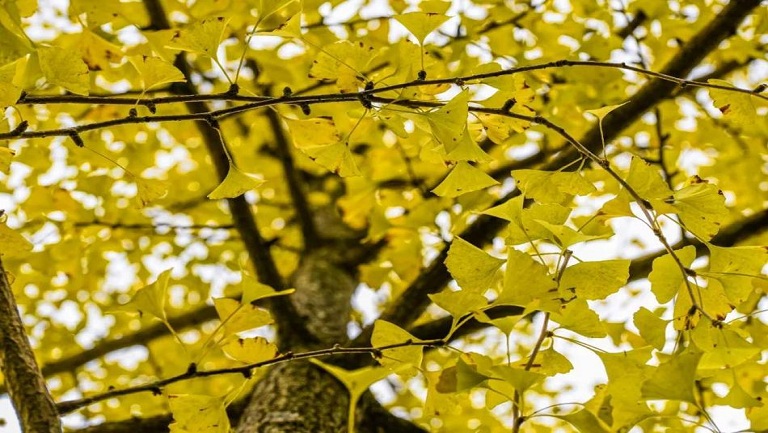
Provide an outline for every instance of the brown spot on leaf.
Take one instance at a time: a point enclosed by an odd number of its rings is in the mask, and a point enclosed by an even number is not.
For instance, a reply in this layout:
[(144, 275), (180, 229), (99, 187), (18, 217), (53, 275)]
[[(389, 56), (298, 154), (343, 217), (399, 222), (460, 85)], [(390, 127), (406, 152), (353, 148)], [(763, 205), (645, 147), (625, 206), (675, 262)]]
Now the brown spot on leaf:
[(726, 114), (730, 109), (730, 104), (726, 104), (726, 105), (719, 107), (719, 110), (722, 112), (720, 113)]

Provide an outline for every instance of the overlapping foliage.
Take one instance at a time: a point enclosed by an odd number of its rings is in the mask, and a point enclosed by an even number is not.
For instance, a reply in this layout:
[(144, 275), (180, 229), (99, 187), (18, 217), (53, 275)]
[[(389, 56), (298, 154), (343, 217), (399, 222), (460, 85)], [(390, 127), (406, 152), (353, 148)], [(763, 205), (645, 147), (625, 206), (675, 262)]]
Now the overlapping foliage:
[[(68, 6), (21, 0), (0, 1), (0, 105), (6, 107), (0, 138), (3, 219), (0, 236), (3, 264), (41, 371), (61, 414), (78, 411), (70, 425), (107, 423), (91, 431), (166, 431), (201, 432), (252, 431), (238, 420), (252, 388), (271, 366), (311, 359), (311, 368), (336, 378), (347, 390), (343, 419), (328, 423), (328, 431), (367, 431), (369, 387), (385, 378), (390, 396), (385, 406), (411, 421), (406, 428), (384, 415), (375, 422), (389, 431), (661, 431), (717, 431), (733, 417), (751, 431), (768, 430), (765, 299), (768, 227), (768, 98), (765, 93), (768, 14), (758, 1), (506, 1), (502, 0), (353, 2), (305, 0), (229, 0), (167, 1), (71, 0)], [(25, 403), (13, 383), (3, 383), (18, 406)], [(575, 376), (582, 377), (576, 398), (568, 391)], [(342, 338), (348, 321), (354, 338)]]

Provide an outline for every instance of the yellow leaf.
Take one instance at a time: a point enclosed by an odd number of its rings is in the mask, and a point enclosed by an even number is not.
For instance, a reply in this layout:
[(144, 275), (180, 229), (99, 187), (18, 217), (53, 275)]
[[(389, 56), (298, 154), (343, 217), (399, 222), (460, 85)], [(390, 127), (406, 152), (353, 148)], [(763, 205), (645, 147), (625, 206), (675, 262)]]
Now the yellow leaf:
[(301, 2), (296, 0), (259, 0), (257, 31), (274, 29), (285, 24), (289, 20), (300, 15), (301, 7)]
[[(420, 368), (423, 356), (423, 346), (407, 346), (382, 350), (382, 356), (376, 359), (380, 364), (390, 370), (394, 371), (398, 371), (405, 367), (412, 367), (416, 369)], [(391, 323), (381, 320), (377, 320), (374, 324), (373, 333), (371, 339), (371, 343), (373, 347), (380, 348), (395, 344), (403, 343), (408, 341), (417, 342), (421, 341), (399, 327)]]
[(668, 322), (662, 319), (656, 314), (645, 308), (641, 307), (633, 316), (633, 322), (638, 329), (641, 337), (648, 343), (652, 345), (656, 349), (661, 351), (666, 343), (666, 330)]
[(488, 155), (470, 136), (468, 129), (465, 129), (459, 141), (447, 155), (447, 160), (454, 161), (465, 161), (488, 162), (493, 161), (493, 158)]
[(467, 91), (462, 91), (455, 96), (452, 100), (435, 110), (425, 113), (427, 119), (431, 128), (432, 134), (438, 143), (443, 145), (447, 153), (451, 152), (458, 146), (463, 135), (466, 129), (467, 122), (469, 95)]
[(554, 203), (563, 204), (573, 199), (574, 195), (586, 195), (595, 191), (595, 187), (578, 172), (565, 172), (557, 171), (553, 172), (538, 170), (523, 169), (512, 171), (512, 176), (514, 177), (518, 187), (528, 197), (540, 203)]
[[(671, 255), (667, 254), (654, 260), (652, 266), (652, 270), (648, 277), (651, 284), (651, 289), (659, 303), (663, 304), (668, 302), (678, 293), (686, 278), (682, 271), (675, 260)], [(693, 246), (687, 246), (683, 248), (675, 251), (675, 253), (684, 266), (690, 266), (696, 256), (696, 248)]]
[(481, 294), (491, 287), (491, 283), (494, 281), (499, 269), (504, 262), (503, 259), (496, 258), (457, 236), (451, 244), (445, 264), (452, 276), (457, 282), (462, 289), (467, 290), (475, 291)]
[(373, 384), (389, 376), (391, 372), (385, 368), (373, 367), (365, 367), (357, 370), (351, 371), (335, 366), (321, 362), (317, 358), (313, 358), (309, 361), (328, 372), (345, 385), (350, 394), (350, 398), (354, 402)]
[(240, 338), (236, 339), (232, 339), (222, 346), (222, 349), (226, 355), (235, 360), (248, 364), (257, 363), (270, 360), (276, 357), (278, 352), (276, 346), (262, 337), (255, 337), (244, 339)]
[(586, 337), (597, 338), (605, 337), (607, 334), (603, 325), (598, 316), (589, 306), (585, 300), (577, 298), (564, 304), (552, 314), (552, 320), (568, 330), (578, 333)]
[(180, 30), (176, 31), (170, 42), (167, 46), (171, 48), (203, 55), (213, 59), (217, 58), (216, 54), (225, 29), (229, 19), (224, 17), (214, 17), (195, 22)]
[(225, 398), (202, 395), (178, 394), (172, 394), (168, 396), (169, 405), (175, 421), (169, 427), (171, 432), (197, 433), (228, 433), (230, 430), (230, 423), (226, 411)]
[(576, 264), (565, 269), (560, 282), (560, 286), (561, 290), (575, 290), (576, 295), (583, 299), (590, 300), (594, 300), (603, 299), (616, 292), (628, 282), (630, 260), (607, 260), (605, 261), (581, 262)]
[(241, 301), (244, 305), (258, 300), (278, 296), (288, 295), (295, 292), (295, 289), (288, 289), (280, 291), (273, 290), (273, 288), (258, 281), (253, 277), (245, 273), (242, 273), (242, 297)]
[(82, 59), (91, 71), (96, 71), (109, 69), (112, 63), (119, 63), (123, 56), (119, 47), (109, 42), (87, 29), (84, 29), (79, 44), (82, 55)]
[(623, 102), (625, 103), (614, 105), (608, 105), (601, 108), (597, 109), (586, 110), (585, 112), (589, 114), (593, 115), (598, 118), (600, 124), (604, 118), (610, 113), (614, 110), (630, 102), (630, 101)]
[[(0, 109), (8, 106), (15, 105), (21, 94), (21, 88), (17, 87), (13, 82), (14, 76), (15, 76), (18, 63), (13, 63), (0, 67)], [(0, 54), (2, 51), (2, 47), (0, 47)], [(0, 34), (0, 41), (2, 37)]]
[(486, 298), (479, 293), (466, 290), (453, 291), (447, 290), (443, 290), (442, 292), (428, 295), (431, 301), (441, 308), (447, 311), (454, 319), (454, 324), (456, 324), (458, 319), (470, 313), (479, 312), (483, 309), (488, 306), (488, 302)]
[(442, 197), (457, 197), (463, 194), (483, 189), (500, 183), (481, 170), (461, 160), (456, 165), (441, 183), (431, 191), (435, 194)]
[(337, 174), (342, 177), (360, 176), (361, 174), (354, 160), (354, 158), (347, 144), (340, 142), (323, 146), (309, 146), (300, 148), (308, 157), (328, 170)]
[(14, 230), (8, 227), (4, 222), (0, 222), (0, 255), (10, 257), (19, 257), (27, 255), (32, 250), (33, 246), (26, 238)]
[(710, 258), (709, 269), (705, 271), (699, 271), (700, 275), (709, 277), (711, 282), (715, 280), (720, 283), (727, 297), (733, 304), (737, 305), (744, 301), (752, 292), (754, 281), (764, 276), (762, 270), (768, 261), (768, 248), (757, 246), (721, 247), (710, 244), (706, 244), (710, 252)]
[(184, 82), (185, 80), (183, 73), (170, 63), (158, 57), (140, 56), (131, 56), (129, 60), (139, 74), (142, 81), (142, 87), (144, 91), (170, 83), (177, 82)]
[(87, 95), (89, 91), (89, 74), (88, 67), (83, 61), (79, 53), (73, 50), (56, 47), (40, 47), (37, 52), (41, 70), (48, 82), (55, 85), (58, 85), (71, 92), (80, 95)]
[(153, 201), (167, 195), (168, 191), (168, 183), (160, 180), (153, 179), (135, 178), (138, 192), (137, 195), (137, 207), (141, 209), (145, 207)]
[(240, 332), (246, 331), (268, 325), (274, 322), (268, 311), (250, 304), (242, 304), (236, 300), (228, 298), (214, 298), (214, 306), (226, 332), (226, 336), (230, 336)]
[(71, 17), (76, 17), (84, 13), (87, 17), (87, 23), (90, 28), (97, 27), (111, 22), (122, 14), (121, 5), (120, 0), (71, 0), (69, 11)]
[(643, 399), (656, 399), (686, 401), (698, 405), (694, 390), (694, 382), (696, 378), (696, 370), (703, 353), (695, 350), (695, 346), (689, 346), (684, 352), (674, 355), (654, 369), (652, 375), (643, 383), (641, 390)]
[(715, 186), (701, 179), (697, 175), (687, 180), (687, 186), (674, 192), (670, 205), (678, 210), (678, 214), (686, 229), (695, 235), (706, 240), (710, 240), (717, 234), (722, 223), (728, 215), (728, 211), (725, 205), (725, 198), (720, 190)]
[(523, 392), (545, 379), (545, 376), (542, 374), (507, 365), (497, 365), (490, 368), (494, 376), (505, 381), (511, 385), (519, 392)]
[(295, 146), (300, 149), (308, 147), (328, 145), (337, 143), (341, 141), (341, 136), (332, 119), (320, 117), (311, 119), (301, 120), (291, 119), (285, 118), (284, 120), (288, 126), (292, 138)]
[(168, 284), (172, 269), (165, 270), (157, 277), (156, 281), (139, 289), (134, 295), (130, 302), (121, 306), (120, 309), (124, 311), (137, 312), (141, 316), (148, 314), (163, 321), (166, 321), (165, 305), (166, 301)]
[(641, 197), (646, 200), (661, 199), (665, 199), (671, 196), (672, 192), (662, 178), (658, 167), (653, 166), (642, 159), (637, 157), (633, 157), (630, 166), (629, 172), (626, 181), (635, 192)]
[[(749, 125), (759, 124), (757, 110), (750, 95), (742, 93), (718, 89), (709, 89), (716, 108), (723, 114), (723, 118), (731, 121), (738, 125), (746, 126)], [(735, 86), (724, 80), (714, 79), (709, 79), (708, 83), (734, 88)]]
[(493, 303), (500, 304), (516, 305), (525, 307), (537, 300), (550, 300), (558, 296), (555, 290), (557, 285), (550, 275), (547, 267), (533, 260), (531, 256), (520, 251), (510, 248), (508, 252), (507, 266), (505, 271), (503, 291)]
[(360, 87), (365, 86), (364, 79), (362, 74), (376, 54), (374, 47), (363, 42), (340, 41), (323, 47), (314, 60), (308, 76), (315, 79), (334, 80), (342, 93), (358, 91)]
[(0, 23), (0, 66), (4, 66), (26, 55), (32, 50), (28, 42), (18, 36), (9, 30)]
[[(0, 146), (0, 172), (7, 174), (9, 174), (11, 161), (16, 152), (12, 150), (7, 147)], [(2, 91), (2, 87), (0, 84), (0, 91)]]
[(236, 165), (230, 163), (228, 174), (225, 178), (207, 197), (212, 200), (238, 197), (246, 192), (257, 188), (265, 182), (256, 175), (241, 171)]
[(423, 45), (424, 39), (431, 33), (448, 20), (450, 17), (438, 13), (418, 12), (413, 12), (396, 16), (395, 19), (403, 25), (407, 30), (413, 34), (421, 45)]

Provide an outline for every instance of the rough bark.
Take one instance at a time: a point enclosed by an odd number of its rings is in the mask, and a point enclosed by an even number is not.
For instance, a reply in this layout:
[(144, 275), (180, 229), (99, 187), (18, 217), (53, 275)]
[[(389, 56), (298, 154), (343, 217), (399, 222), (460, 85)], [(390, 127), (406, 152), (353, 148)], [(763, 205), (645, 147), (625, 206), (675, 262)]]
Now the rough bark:
[(12, 404), (17, 412), (22, 431), (30, 433), (57, 433), (62, 431), (60, 420), (53, 400), (46, 386), (45, 381), (37, 365), (32, 348), (26, 335), (24, 328), (10, 284), (0, 261), (0, 367), (7, 385)]

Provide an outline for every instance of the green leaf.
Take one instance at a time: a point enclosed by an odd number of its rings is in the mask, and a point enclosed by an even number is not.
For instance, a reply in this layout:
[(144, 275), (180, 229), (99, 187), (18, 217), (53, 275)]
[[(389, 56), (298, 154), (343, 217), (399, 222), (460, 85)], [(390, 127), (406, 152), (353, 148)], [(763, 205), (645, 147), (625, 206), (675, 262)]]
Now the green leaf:
[(270, 360), (276, 357), (278, 352), (276, 346), (263, 337), (243, 338), (231, 339), (221, 347), (226, 355), (235, 360), (248, 364), (252, 364)]
[(607, 261), (584, 262), (578, 263), (565, 269), (560, 281), (560, 291), (574, 289), (577, 296), (587, 300), (603, 299), (616, 292), (628, 282), (630, 260), (605, 260)]
[(217, 57), (217, 51), (219, 46), (229, 19), (224, 17), (215, 17), (194, 22), (182, 29), (175, 32), (167, 46), (169, 48), (182, 50), (206, 56), (215, 60)]
[(248, 191), (255, 189), (262, 185), (265, 182), (257, 175), (241, 171), (236, 165), (230, 162), (229, 170), (225, 178), (214, 190), (209, 193), (207, 197), (212, 200), (231, 198), (236, 198)]
[(47, 81), (52, 84), (58, 85), (71, 92), (80, 95), (87, 95), (89, 91), (89, 71), (87, 66), (83, 61), (79, 53), (75, 50), (56, 47), (39, 47), (37, 52), (41, 70)]
[(132, 56), (128, 59), (137, 71), (142, 81), (142, 87), (144, 91), (163, 86), (163, 85), (176, 82), (184, 82), (185, 80), (183, 73), (170, 63), (158, 57), (140, 56)]
[(120, 309), (126, 311), (137, 312), (141, 316), (148, 314), (165, 322), (166, 318), (165, 305), (167, 297), (167, 289), (172, 269), (168, 269), (159, 274), (156, 281), (139, 289), (134, 295), (129, 303), (122, 305)]
[[(417, 369), (421, 367), (423, 355), (423, 346), (406, 346), (382, 350), (382, 356), (376, 359), (380, 364), (391, 371), (400, 371), (404, 368), (413, 368)], [(374, 324), (373, 333), (371, 339), (372, 346), (378, 348), (395, 344), (400, 344), (407, 341), (416, 342), (421, 341), (399, 327), (391, 323), (381, 320), (377, 320)]]
[(578, 172), (556, 172), (524, 169), (512, 171), (512, 176), (514, 177), (518, 187), (526, 196), (540, 203), (549, 203), (564, 204), (572, 199), (576, 195), (586, 195), (596, 191), (595, 187)]
[[(663, 304), (669, 302), (677, 294), (684, 282), (686, 277), (678, 265), (673, 256), (667, 254), (653, 260), (652, 270), (648, 277), (651, 284), (651, 289), (659, 303)], [(696, 257), (696, 248), (693, 246), (687, 246), (674, 252), (685, 267), (689, 267)]]
[(633, 316), (633, 320), (635, 325), (638, 329), (641, 337), (656, 349), (662, 351), (666, 343), (666, 330), (668, 322), (662, 319), (656, 314), (645, 308), (641, 307)]
[(412, 34), (416, 37), (420, 45), (422, 45), (426, 37), (449, 19), (450, 17), (437, 13), (414, 12), (405, 14), (398, 15), (394, 18), (399, 22)]
[(177, 394), (172, 394), (168, 396), (168, 402), (175, 421), (169, 426), (171, 432), (196, 433), (228, 433), (230, 430), (230, 423), (226, 412), (225, 397), (214, 397), (203, 395)]
[(500, 183), (481, 170), (463, 161), (456, 164), (456, 165), (440, 184), (431, 191), (437, 195), (443, 197), (457, 197), (466, 193), (477, 191)]
[(703, 353), (689, 346), (684, 352), (674, 355), (654, 369), (647, 380), (643, 383), (641, 390), (643, 399), (650, 400), (656, 399), (686, 401), (697, 405), (696, 397), (694, 393), (694, 382), (696, 378), (696, 370)]
[(451, 244), (445, 263), (451, 275), (457, 282), (462, 289), (467, 290), (475, 291), (481, 294), (487, 289), (491, 287), (504, 260), (492, 256), (457, 236)]

